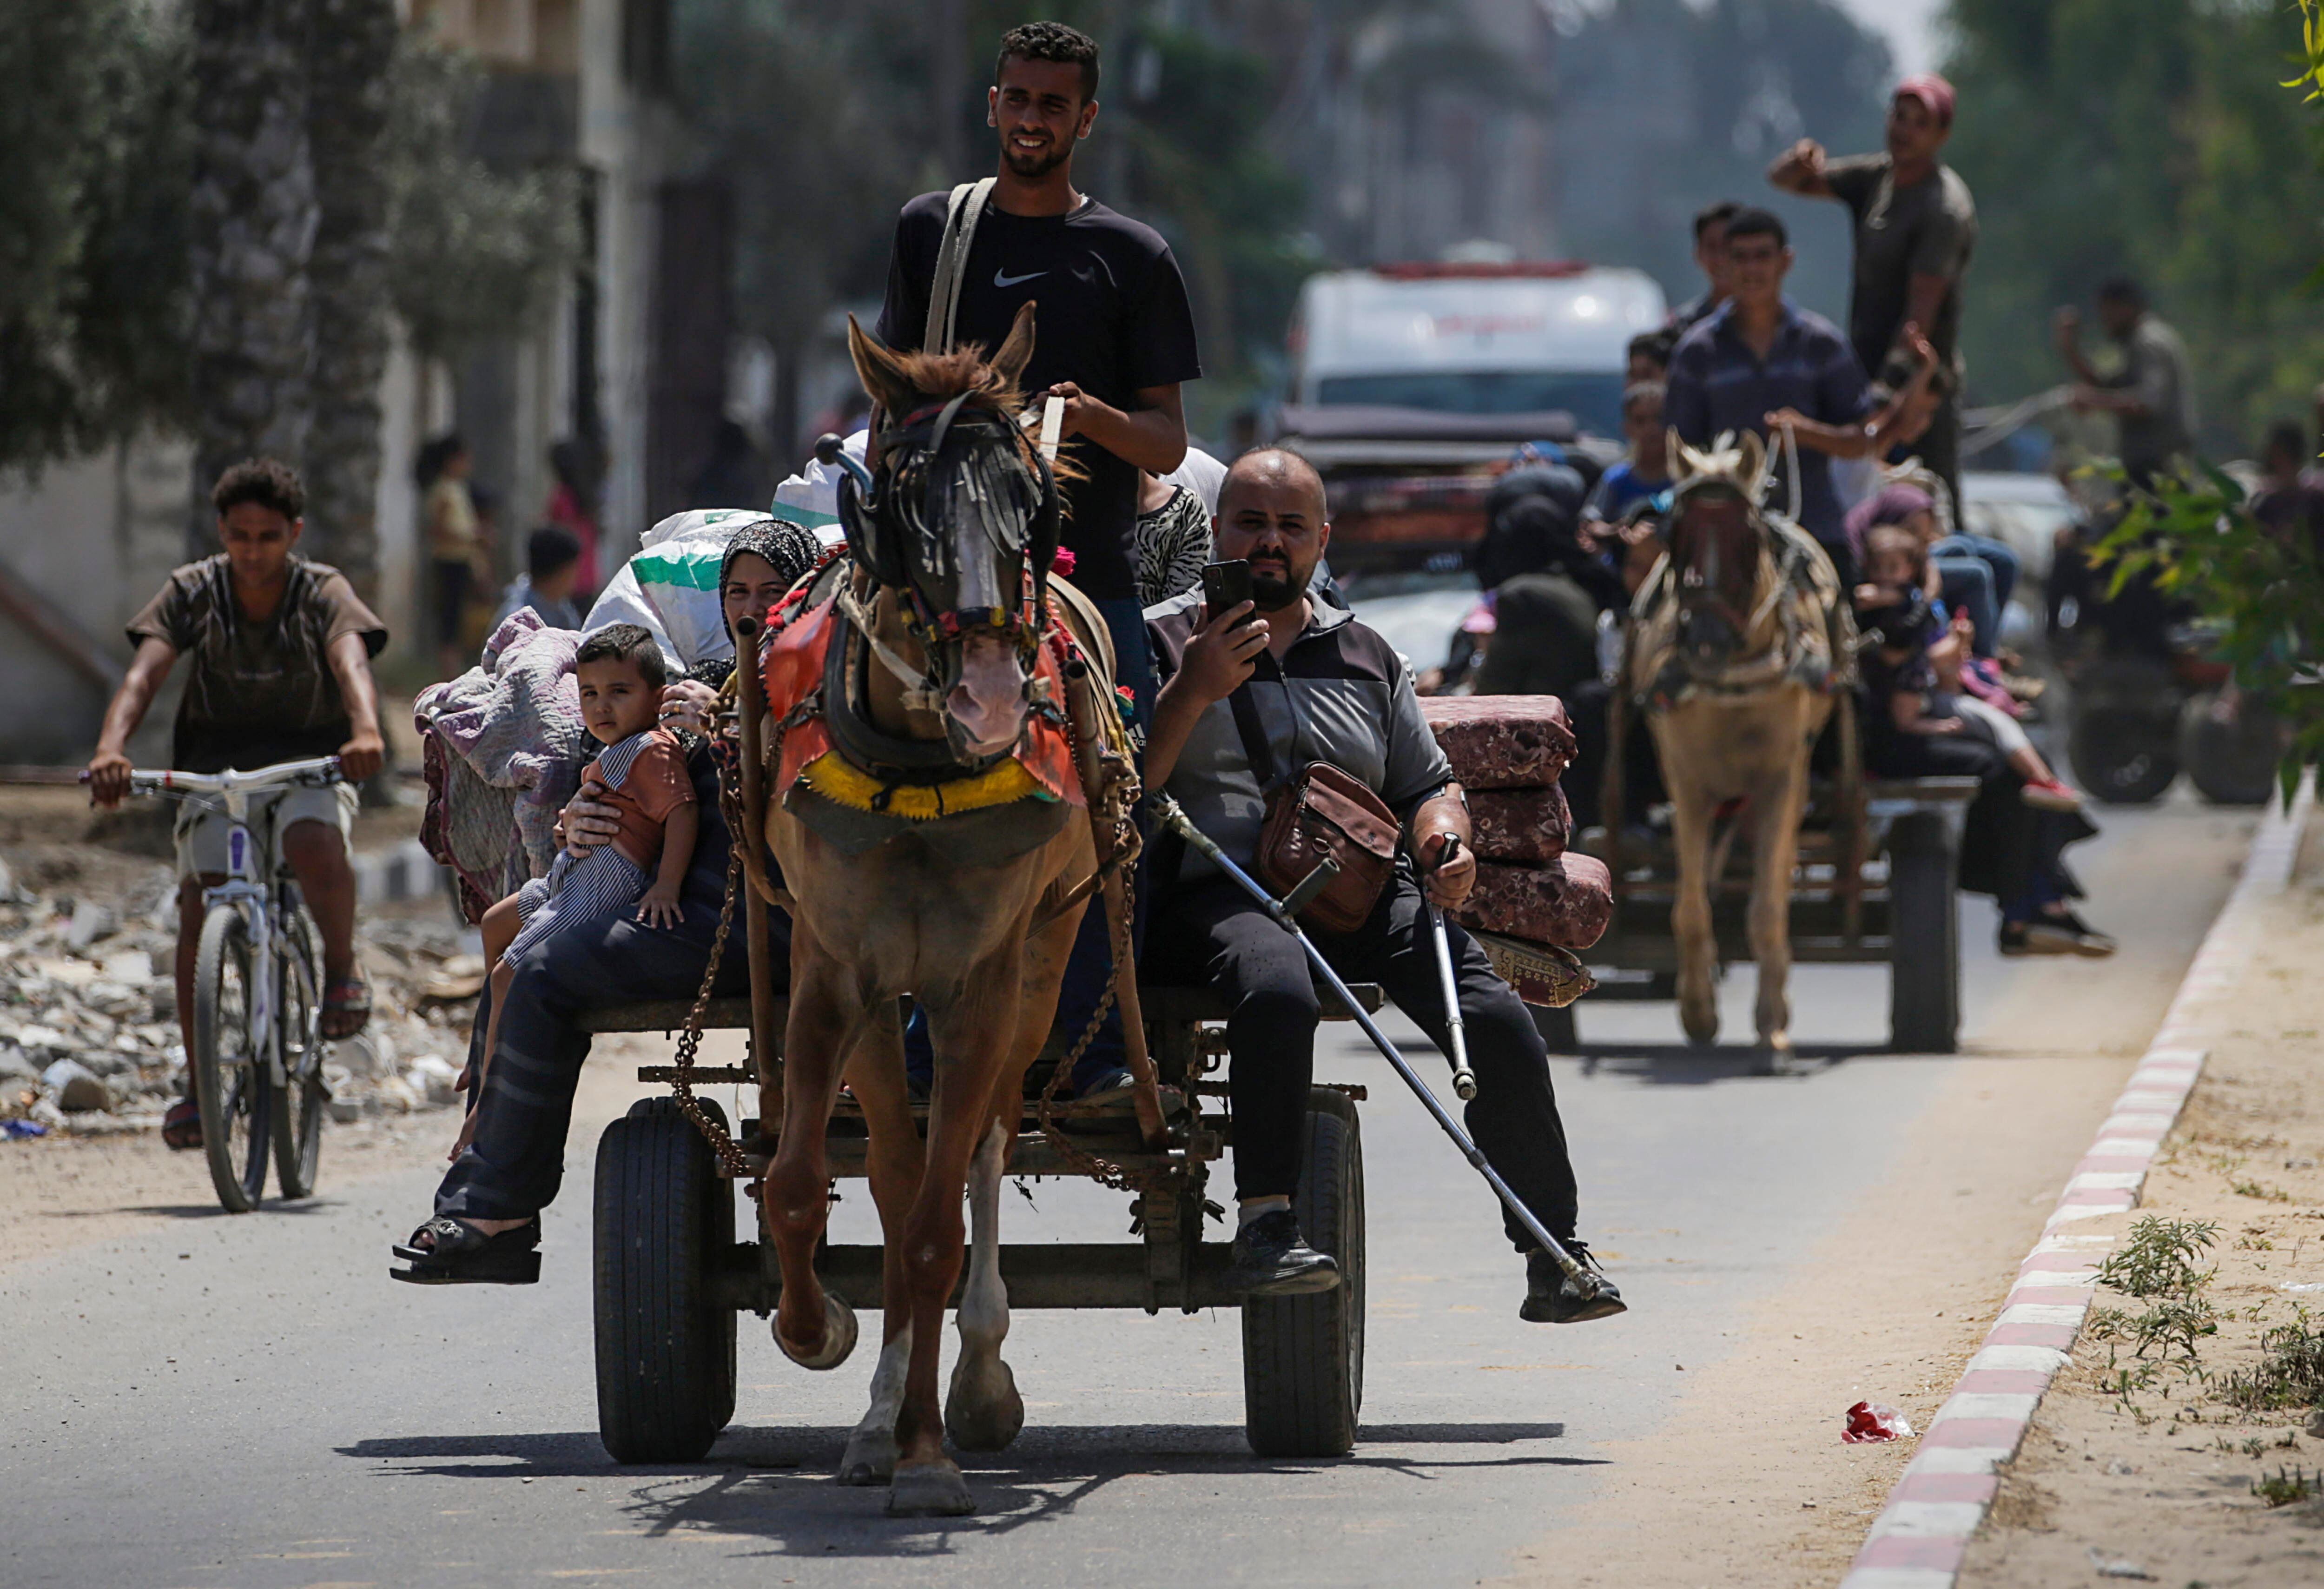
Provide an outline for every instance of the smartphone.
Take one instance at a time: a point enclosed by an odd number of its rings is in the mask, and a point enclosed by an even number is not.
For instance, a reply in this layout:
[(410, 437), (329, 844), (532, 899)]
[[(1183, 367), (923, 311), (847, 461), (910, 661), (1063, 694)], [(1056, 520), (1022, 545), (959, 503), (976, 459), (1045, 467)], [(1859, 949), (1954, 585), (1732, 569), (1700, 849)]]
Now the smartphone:
[(1202, 569), (1202, 584), (1206, 607), (1206, 618), (1218, 615), (1242, 603), (1252, 599), (1252, 581), (1250, 565), (1246, 559), (1210, 562)]

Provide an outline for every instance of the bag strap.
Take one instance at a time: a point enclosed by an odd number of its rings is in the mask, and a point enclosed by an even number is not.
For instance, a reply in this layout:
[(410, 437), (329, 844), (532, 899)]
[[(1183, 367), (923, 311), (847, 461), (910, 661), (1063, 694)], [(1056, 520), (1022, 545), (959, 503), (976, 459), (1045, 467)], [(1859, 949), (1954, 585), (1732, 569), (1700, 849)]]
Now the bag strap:
[[(1279, 780), (1271, 744), (1259, 719), (1252, 688), (1261, 675), (1255, 665), (1252, 676), (1229, 696), (1229, 705), (1247, 756), (1264, 792), (1271, 789)], [(1263, 666), (1273, 668), (1275, 681), (1282, 688), (1292, 728), (1293, 774), (1312, 759), (1302, 755), (1304, 723), (1288, 679), (1271, 653), (1262, 651)]]
[(975, 182), (958, 185), (952, 189), (930, 293), (921, 346), (923, 352), (935, 353), (951, 350), (954, 341), (963, 274), (974, 231), (997, 181), (989, 176)]
[(1249, 679), (1229, 695), (1230, 708), (1246, 755), (1263, 793), (1272, 790), (1277, 780), (1276, 762), (1271, 744), (1260, 723)]

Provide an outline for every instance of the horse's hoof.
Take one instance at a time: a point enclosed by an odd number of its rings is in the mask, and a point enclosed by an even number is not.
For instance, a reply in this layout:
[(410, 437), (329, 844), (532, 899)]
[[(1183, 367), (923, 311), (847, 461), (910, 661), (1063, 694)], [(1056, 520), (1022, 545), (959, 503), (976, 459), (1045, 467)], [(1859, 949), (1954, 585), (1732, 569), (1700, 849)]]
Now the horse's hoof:
[(993, 1453), (1006, 1449), (1021, 1431), (1025, 1419), (1025, 1407), (1014, 1383), (1012, 1372), (1005, 1362), (994, 1357), (984, 1372), (971, 1375), (972, 1359), (964, 1356), (955, 1367), (944, 1411), (946, 1437), (960, 1450)]
[(857, 1431), (850, 1436), (837, 1474), (837, 1482), (844, 1485), (866, 1486), (888, 1483), (893, 1476), (900, 1454), (892, 1430)]
[(902, 1517), (968, 1515), (975, 1511), (975, 1503), (958, 1468), (947, 1459), (933, 1462), (899, 1464), (894, 1471), (887, 1509), (888, 1515)]
[(773, 1322), (773, 1334), (777, 1345), (796, 1363), (809, 1370), (825, 1371), (837, 1367), (850, 1356), (858, 1340), (858, 1323), (853, 1308), (833, 1292), (825, 1291), (825, 1313), (823, 1338), (818, 1349), (804, 1352), (794, 1347), (781, 1334), (779, 1312)]
[(1715, 1002), (1706, 1000), (1702, 1007), (1696, 1007), (1683, 1002), (1680, 1010), (1683, 1030), (1690, 1043), (1697, 1048), (1706, 1048), (1715, 1043), (1719, 1028), (1719, 1019)]

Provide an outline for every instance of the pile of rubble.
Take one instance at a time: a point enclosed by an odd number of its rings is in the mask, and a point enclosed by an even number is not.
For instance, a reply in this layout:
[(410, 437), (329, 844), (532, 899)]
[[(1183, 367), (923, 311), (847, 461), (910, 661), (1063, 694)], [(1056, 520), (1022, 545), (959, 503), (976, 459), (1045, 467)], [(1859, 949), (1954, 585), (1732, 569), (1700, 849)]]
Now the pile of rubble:
[[(156, 865), (135, 887), (106, 889), (109, 898), (24, 886), (0, 864), (0, 1130), (15, 1136), (54, 1131), (82, 1136), (157, 1129), (163, 1111), (188, 1090), (173, 975), (176, 937), (175, 890), (167, 867)], [(365, 918), (361, 936), (374, 1005), (367, 1031), (333, 1046), (327, 1071), (333, 1119), (343, 1122), (453, 1105), (463, 1101), (452, 1086), (464, 1062), (474, 998), (483, 981), (482, 960), (463, 949), (448, 911), (438, 905), (430, 913)]]

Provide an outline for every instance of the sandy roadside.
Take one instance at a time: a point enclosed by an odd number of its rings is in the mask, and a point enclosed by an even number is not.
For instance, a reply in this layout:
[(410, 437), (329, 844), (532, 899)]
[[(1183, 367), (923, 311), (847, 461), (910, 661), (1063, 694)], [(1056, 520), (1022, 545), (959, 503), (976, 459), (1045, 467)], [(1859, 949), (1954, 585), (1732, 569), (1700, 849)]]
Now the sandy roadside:
[[(0, 1226), (0, 1270), (78, 1247), (121, 1239), (189, 1219), (269, 1217), (272, 1201), (249, 1216), (226, 1215), (217, 1206), (200, 1153), (171, 1151), (151, 1132), (98, 1138), (55, 1138), (0, 1143), (0, 1205), (10, 1215)], [(319, 1196), (335, 1200), (376, 1179), (413, 1169), (440, 1166), (457, 1127), (457, 1115), (448, 1109), (326, 1126)], [(657, 1034), (601, 1039), (584, 1071), (567, 1146), (567, 1165), (587, 1166), (604, 1125), (650, 1091), (635, 1079), (638, 1063), (667, 1063), (669, 1046)], [(702, 1056), (705, 1064), (739, 1063), (742, 1033), (708, 1033)], [(428, 1216), (424, 1205), (410, 1210), (411, 1225)], [(382, 1232), (382, 1246), (404, 1232)]]
[[(2204, 1072), (2134, 1212), (2089, 1223), (2088, 1230), (2119, 1235), (2143, 1216), (2216, 1223), (2215, 1276), (2202, 1293), (2218, 1313), (2218, 1334), (2196, 1340), (2200, 1378), (2184, 1365), (2162, 1366), (2126, 1400), (2106, 1387), (2164, 1354), (2086, 1328), (2070, 1363), (2046, 1396), (2016, 1458), (2004, 1468), (1992, 1517), (1969, 1550), (1959, 1582), (1982, 1589), (2024, 1589), (2100, 1581), (2093, 1557), (2132, 1570), (2170, 1586), (2312, 1585), (2324, 1582), (2324, 1501), (2316, 1495), (2324, 1437), (2304, 1432), (2310, 1411), (2296, 1404), (2247, 1412), (2224, 1399), (2227, 1377), (2261, 1363), (2264, 1331), (2297, 1324), (2302, 1304), (2324, 1330), (2324, 1079), (2316, 1069), (2323, 1017), (2313, 977), (2324, 947), (2324, 823), (2310, 822), (2291, 887), (2255, 906), (2264, 912), (2260, 951), (2244, 966)], [(2273, 1507), (2253, 1490), (2263, 1480), (2296, 1474), (2310, 1480), (2305, 1498)], [(2102, 1289), (2097, 1305), (2138, 1315), (2151, 1304)]]
[(2242, 862), (2252, 822), (2238, 814), (2206, 813), (2204, 828), (2157, 828), (2127, 857), (2097, 913), (2101, 920), (2144, 915), (2149, 930), (2113, 962), (2052, 961), (1993, 1013), (1981, 1050), (1960, 1058), (1922, 1115), (1909, 1122), (1866, 1122), (1866, 1129), (1895, 1133), (1893, 1170), (1759, 1306), (1735, 1322), (1736, 1350), (1720, 1363), (1686, 1365), (1690, 1393), (1651, 1437), (1603, 1446), (1609, 1475), (1572, 1523), (1535, 1541), (1503, 1583), (1570, 1589), (1676, 1589), (1748, 1584), (1755, 1589), (1803, 1589), (1840, 1580), (1914, 1449), (1914, 1443), (1849, 1446), (1838, 1439), (1847, 1407), (1861, 1398), (1894, 1403), (1923, 1430), (1981, 1341), (2068, 1177), (2158, 1022)]

